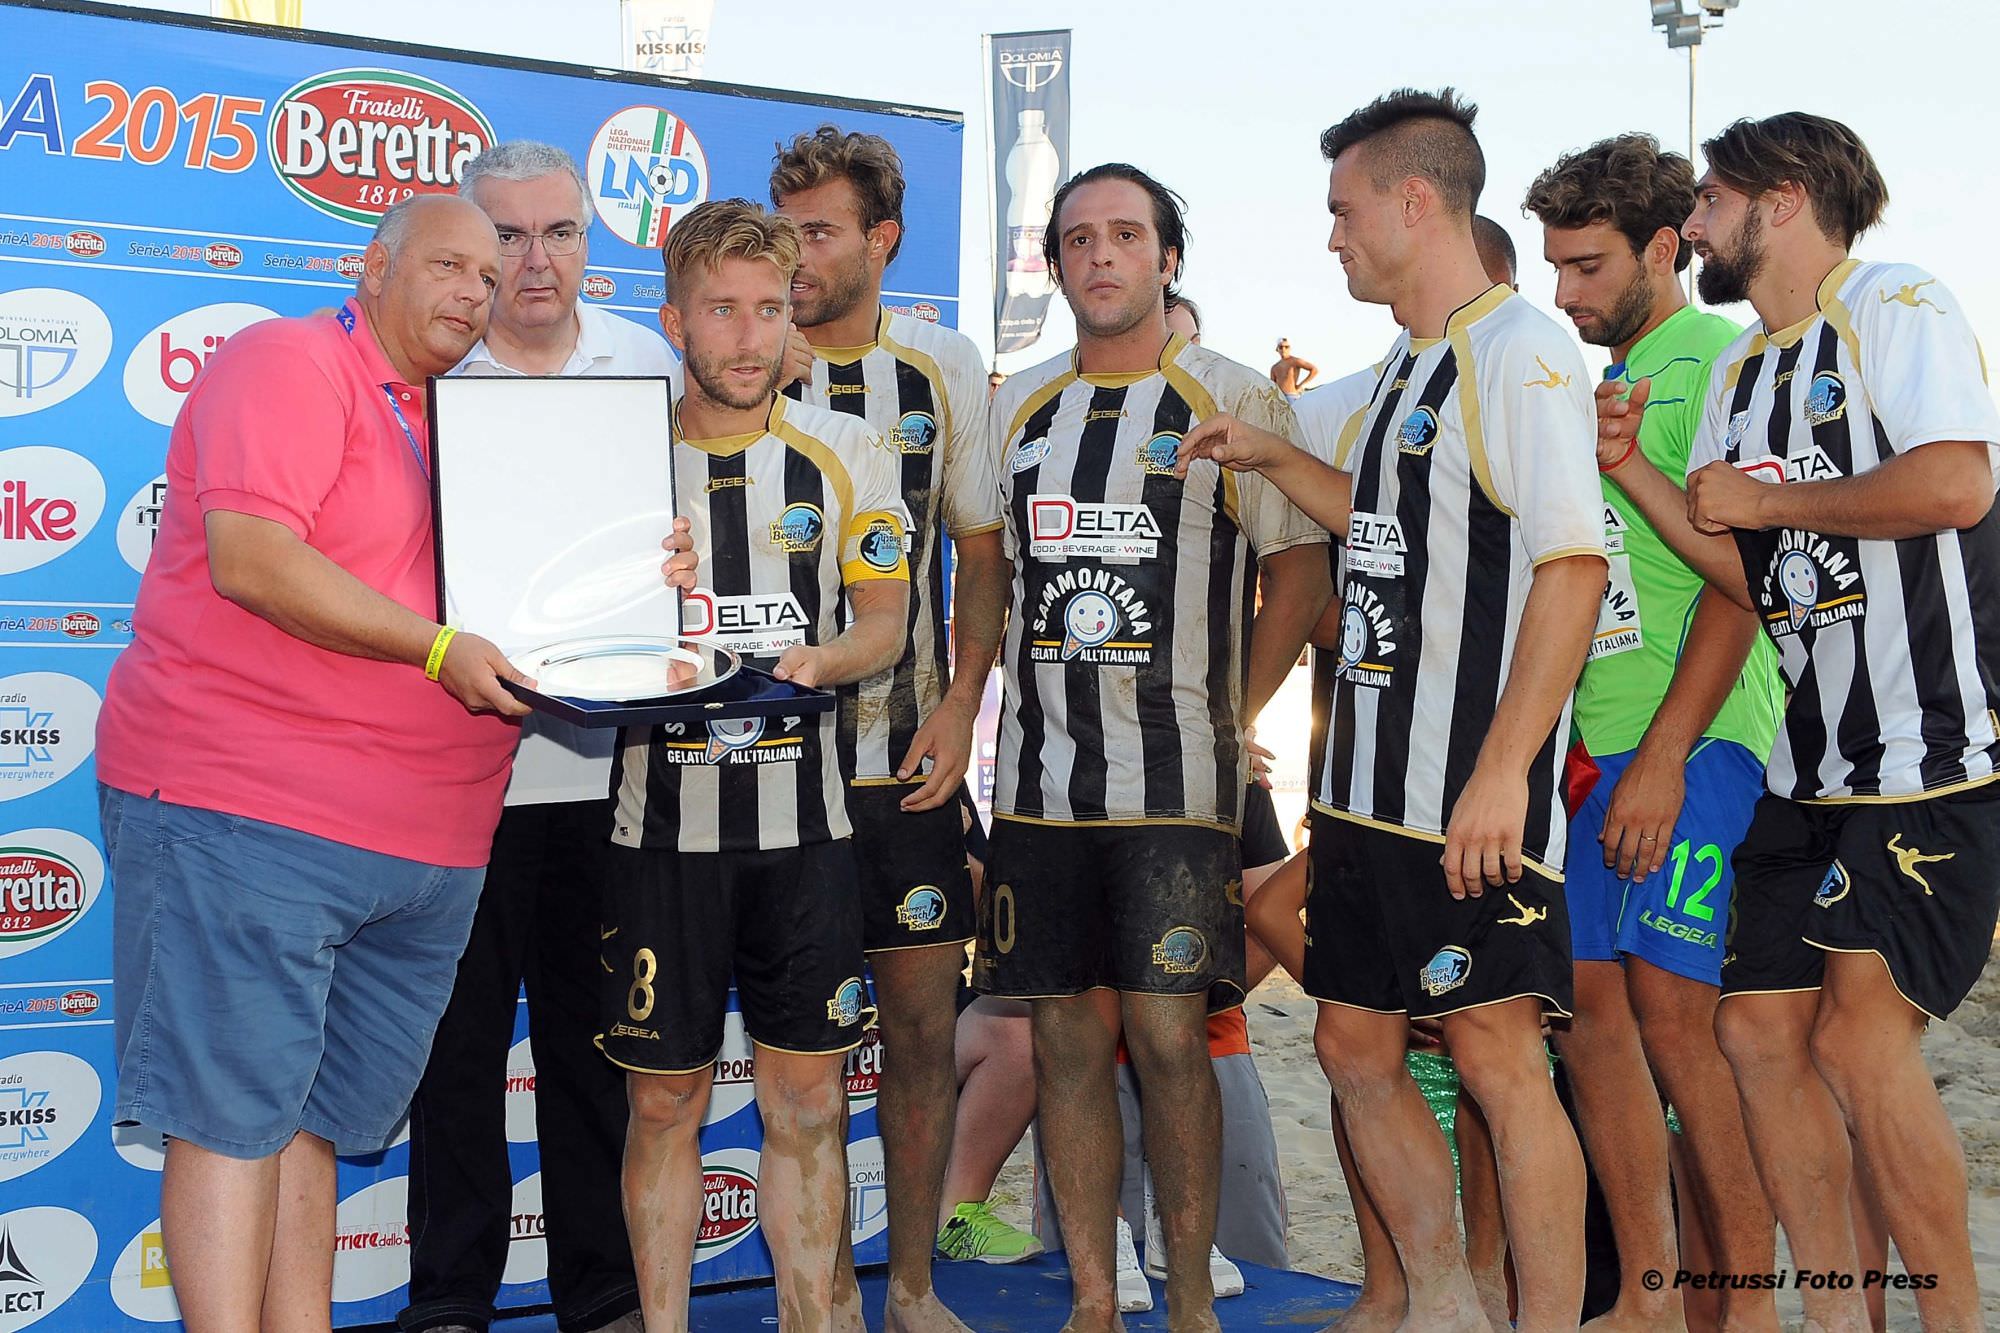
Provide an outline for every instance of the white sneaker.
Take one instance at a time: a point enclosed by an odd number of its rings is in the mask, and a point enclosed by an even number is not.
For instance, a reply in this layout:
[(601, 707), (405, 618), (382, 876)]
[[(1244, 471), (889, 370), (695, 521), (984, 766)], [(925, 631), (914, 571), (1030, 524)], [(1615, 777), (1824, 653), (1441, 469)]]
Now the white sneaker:
[[(1150, 1168), (1145, 1167), (1142, 1178), (1145, 1213), (1146, 1242), (1144, 1272), (1149, 1277), (1163, 1282), (1166, 1278), (1166, 1253), (1162, 1227), (1157, 1212)], [(1240, 1269), (1215, 1246), (1210, 1246), (1209, 1267), (1214, 1297), (1218, 1299), (1241, 1295), (1246, 1288)]]
[(1116, 1294), (1120, 1311), (1125, 1313), (1149, 1311), (1153, 1308), (1152, 1292), (1136, 1253), (1132, 1231), (1123, 1216), (1116, 1218)]

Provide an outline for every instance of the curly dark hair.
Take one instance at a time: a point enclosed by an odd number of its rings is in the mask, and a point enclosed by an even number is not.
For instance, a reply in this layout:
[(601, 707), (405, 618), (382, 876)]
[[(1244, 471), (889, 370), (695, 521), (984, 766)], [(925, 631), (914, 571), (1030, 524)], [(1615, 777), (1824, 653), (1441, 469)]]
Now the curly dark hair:
[(1702, 145), (1710, 170), (1727, 184), (1755, 197), (1788, 182), (1802, 186), (1812, 201), (1815, 218), (1826, 239), (1846, 247), (1880, 221), (1889, 199), (1888, 188), (1871, 154), (1856, 132), (1841, 122), (1808, 113), (1790, 111), (1761, 120), (1740, 119)]
[(789, 144), (778, 144), (769, 181), (769, 192), (773, 204), (781, 207), (786, 196), (819, 186), (832, 179), (845, 179), (853, 186), (860, 203), (863, 227), (868, 230), (886, 220), (898, 225), (898, 239), (889, 251), (888, 261), (893, 261), (900, 249), (905, 181), (900, 157), (889, 142), (877, 135), (842, 131), (832, 124), (822, 124), (813, 132), (796, 136)]
[(1546, 227), (1573, 229), (1600, 223), (1612, 225), (1625, 239), (1637, 257), (1663, 227), (1676, 234), (1675, 271), (1683, 270), (1691, 259), (1691, 248), (1679, 243), (1680, 229), (1696, 205), (1695, 174), (1686, 157), (1662, 150), (1655, 136), (1632, 132), (1613, 137), (1565, 154), (1534, 180), (1522, 206)]
[(1413, 175), (1431, 181), (1448, 209), (1469, 215), (1474, 212), (1485, 182), (1486, 162), (1473, 130), (1478, 108), (1448, 87), (1434, 93), (1405, 88), (1385, 94), (1324, 131), (1319, 141), (1322, 154), (1330, 164), (1345, 152), (1365, 142), (1371, 146), (1370, 179), (1378, 188)]

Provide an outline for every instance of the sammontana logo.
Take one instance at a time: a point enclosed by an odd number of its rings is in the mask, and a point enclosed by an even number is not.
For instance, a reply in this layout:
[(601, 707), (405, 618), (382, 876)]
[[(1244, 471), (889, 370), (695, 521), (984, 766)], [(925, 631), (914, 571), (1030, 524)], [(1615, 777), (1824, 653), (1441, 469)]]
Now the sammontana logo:
[(443, 84), (401, 71), (356, 68), (326, 72), (297, 84), (276, 99), (267, 129), (270, 160), (281, 181), (304, 202), (331, 217), (372, 227), (392, 205), (419, 193), (452, 194), (468, 161), (497, 141), (492, 125), (469, 100)]

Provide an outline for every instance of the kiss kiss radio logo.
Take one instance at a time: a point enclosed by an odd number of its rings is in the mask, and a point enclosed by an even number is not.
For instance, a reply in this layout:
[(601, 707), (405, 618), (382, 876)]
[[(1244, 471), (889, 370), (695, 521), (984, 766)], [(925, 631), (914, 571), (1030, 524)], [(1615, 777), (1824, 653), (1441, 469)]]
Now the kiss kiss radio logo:
[(217, 303), (185, 311), (157, 326), (138, 342), (125, 363), (123, 379), (127, 399), (141, 415), (160, 425), (172, 426), (187, 393), (211, 356), (233, 335), (252, 324), (277, 317), (276, 312), (259, 305), (244, 303)]
[(270, 160), (282, 183), (305, 203), (330, 217), (372, 227), (392, 205), (420, 193), (452, 194), (467, 163), (497, 140), (490, 122), (468, 99), (443, 84), (401, 71), (353, 68), (327, 72), (297, 84), (276, 99), (269, 121)]

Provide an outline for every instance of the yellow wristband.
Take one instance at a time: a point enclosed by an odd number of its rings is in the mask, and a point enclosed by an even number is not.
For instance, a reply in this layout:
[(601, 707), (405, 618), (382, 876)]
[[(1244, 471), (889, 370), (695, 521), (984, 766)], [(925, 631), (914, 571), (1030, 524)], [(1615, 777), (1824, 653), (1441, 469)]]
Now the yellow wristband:
[(431, 681), (438, 681), (442, 665), (450, 644), (458, 632), (455, 628), (447, 626), (440, 629), (429, 651), (424, 670), (426, 678)]

